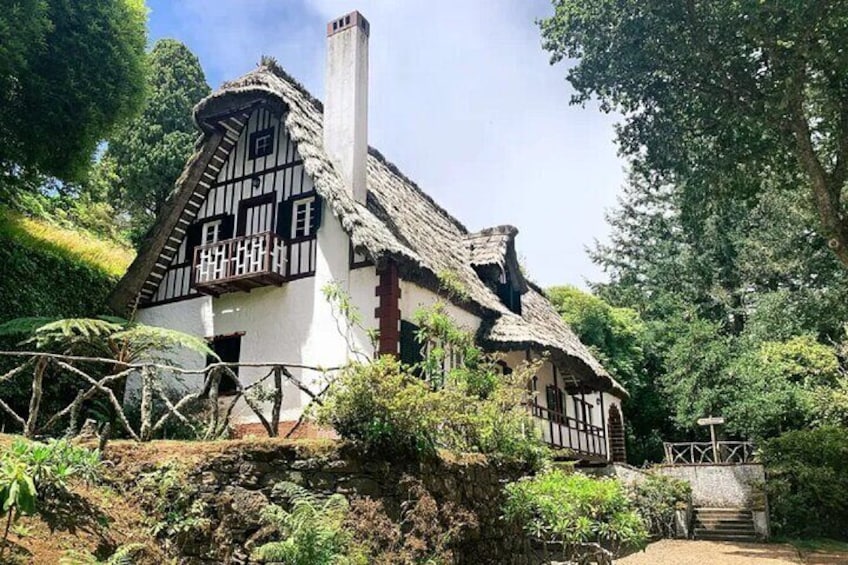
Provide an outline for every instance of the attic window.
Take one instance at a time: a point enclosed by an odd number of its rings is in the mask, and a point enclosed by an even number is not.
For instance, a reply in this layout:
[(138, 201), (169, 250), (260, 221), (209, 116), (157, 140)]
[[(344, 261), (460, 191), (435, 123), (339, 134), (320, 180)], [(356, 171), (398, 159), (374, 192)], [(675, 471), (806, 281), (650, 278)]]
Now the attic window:
[(251, 134), (249, 140), (249, 159), (254, 159), (272, 154), (274, 149), (274, 128), (272, 127), (257, 131)]
[(498, 283), (497, 288), (497, 293), (503, 304), (513, 312), (519, 315), (522, 313), (521, 298), (521, 291), (513, 286), (508, 277), (505, 283)]

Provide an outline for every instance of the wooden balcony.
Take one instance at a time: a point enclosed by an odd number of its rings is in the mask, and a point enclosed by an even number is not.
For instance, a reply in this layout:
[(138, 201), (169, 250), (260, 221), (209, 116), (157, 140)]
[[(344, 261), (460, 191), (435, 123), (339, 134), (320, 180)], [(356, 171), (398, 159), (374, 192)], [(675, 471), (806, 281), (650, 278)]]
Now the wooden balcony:
[(193, 286), (200, 293), (215, 296), (230, 292), (244, 291), (248, 292), (254, 288), (272, 285), (280, 286), (285, 280), (286, 271), (285, 244), (273, 231), (259, 234), (239, 237), (196, 247), (193, 261)]
[(554, 449), (566, 449), (572, 451), (574, 459), (593, 461), (608, 461), (608, 453), (606, 435), (604, 429), (536, 404), (530, 404), (531, 414), (545, 442)]

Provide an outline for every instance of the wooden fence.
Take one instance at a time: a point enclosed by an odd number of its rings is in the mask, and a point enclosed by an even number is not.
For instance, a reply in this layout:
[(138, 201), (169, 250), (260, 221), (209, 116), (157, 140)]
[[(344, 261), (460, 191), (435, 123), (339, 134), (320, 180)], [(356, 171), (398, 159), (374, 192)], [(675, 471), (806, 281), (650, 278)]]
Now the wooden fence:
[[(178, 420), (204, 439), (220, 438), (226, 432), (229, 418), (239, 400), (243, 401), (256, 416), (270, 437), (278, 436), (284, 384), (291, 384), (309, 397), (309, 403), (321, 404), (333, 374), (339, 368), (322, 368), (289, 363), (213, 363), (202, 369), (186, 369), (159, 363), (127, 363), (110, 359), (35, 352), (18, 352), (0, 351), (0, 358), (9, 357), (22, 360), (15, 368), (0, 376), (0, 410), (20, 427), (24, 436), (31, 438), (54, 431), (61, 422), (66, 421), (68, 430), (75, 433), (85, 402), (97, 399), (105, 400), (113, 412), (116, 422), (131, 439), (138, 441), (149, 441), (172, 419)], [(69, 403), (55, 413), (43, 414), (41, 409), (44, 380), (48, 372), (70, 374), (75, 385), (68, 392)], [(3, 399), (3, 383), (29, 370), (32, 376), (29, 404), (26, 414), (20, 414)], [(139, 417), (132, 422), (116, 392), (122, 390), (131, 375), (137, 375), (140, 383), (140, 402)], [(203, 377), (203, 386), (193, 391), (185, 391), (180, 398), (170, 398), (166, 390), (166, 377), (189, 377)], [(207, 416), (202, 429), (183, 412), (195, 403), (207, 403)], [(292, 374), (292, 370), (311, 372), (323, 376), (323, 383), (317, 391)], [(237, 368), (265, 369), (260, 376), (247, 385), (238, 376)], [(235, 386), (233, 394), (222, 398), (220, 394), (221, 381), (227, 375)], [(166, 409), (157, 419), (154, 415), (154, 404), (158, 399)], [(285, 436), (290, 437), (303, 422), (303, 415)], [(271, 402), (270, 419), (262, 409), (262, 402)], [(264, 390), (266, 383), (271, 385), (270, 393)]]
[(730, 464), (740, 464), (752, 462), (755, 454), (755, 448), (753, 442), (741, 441), (717, 441), (714, 446), (711, 442), (694, 442), (664, 443), (665, 459), (665, 464), (678, 465)]

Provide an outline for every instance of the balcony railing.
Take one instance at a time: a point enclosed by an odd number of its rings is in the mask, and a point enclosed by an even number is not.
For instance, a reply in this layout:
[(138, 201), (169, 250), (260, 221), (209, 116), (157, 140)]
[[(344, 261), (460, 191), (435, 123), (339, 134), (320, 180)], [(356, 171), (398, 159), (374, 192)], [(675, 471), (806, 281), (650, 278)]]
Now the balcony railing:
[(538, 428), (542, 434), (544, 441), (554, 448), (572, 450), (577, 457), (586, 456), (591, 459), (608, 459), (606, 435), (603, 428), (546, 408), (537, 404), (530, 404), (530, 409)]
[(247, 291), (260, 286), (279, 285), (286, 281), (285, 243), (273, 231), (258, 234), (239, 237), (196, 247), (193, 262), (193, 285), (198, 292), (217, 296), (226, 292)]
[(711, 442), (696, 442), (664, 443), (665, 457), (665, 463), (673, 465), (697, 465), (720, 464), (742, 464), (751, 462), (754, 458), (755, 448), (753, 443), (745, 441), (717, 441), (714, 447)]

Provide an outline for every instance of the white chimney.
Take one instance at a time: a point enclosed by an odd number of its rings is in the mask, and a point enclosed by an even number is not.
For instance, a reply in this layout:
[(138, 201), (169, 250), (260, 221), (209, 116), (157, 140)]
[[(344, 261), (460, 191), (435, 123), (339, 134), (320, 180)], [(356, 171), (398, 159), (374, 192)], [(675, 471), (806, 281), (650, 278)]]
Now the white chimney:
[(369, 23), (359, 12), (355, 11), (329, 22), (327, 26), (328, 44), (323, 122), (325, 150), (356, 200), (364, 204), (366, 200), (366, 177), (368, 144), (367, 137), (368, 81), (368, 57)]

